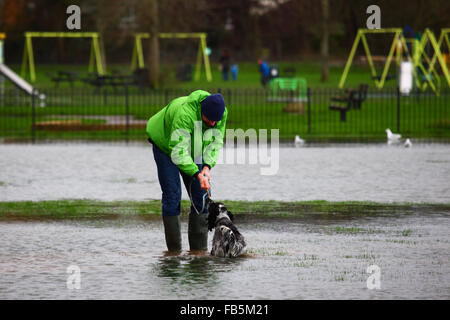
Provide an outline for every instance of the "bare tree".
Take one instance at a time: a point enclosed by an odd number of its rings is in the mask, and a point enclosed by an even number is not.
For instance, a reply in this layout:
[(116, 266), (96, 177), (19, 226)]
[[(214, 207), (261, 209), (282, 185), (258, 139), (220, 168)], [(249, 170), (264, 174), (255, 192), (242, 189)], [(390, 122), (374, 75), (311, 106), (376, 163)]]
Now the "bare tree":
[(160, 65), (159, 48), (159, 28), (158, 5), (158, 0), (148, 0), (149, 5), (148, 9), (150, 13), (150, 25), (149, 29), (150, 37), (150, 49), (148, 61), (149, 63), (149, 67), (150, 85), (154, 88), (159, 88), (159, 69)]
[(329, 77), (328, 59), (329, 53), (329, 0), (321, 0), (322, 14), (321, 42), (321, 82), (325, 82), (328, 81)]

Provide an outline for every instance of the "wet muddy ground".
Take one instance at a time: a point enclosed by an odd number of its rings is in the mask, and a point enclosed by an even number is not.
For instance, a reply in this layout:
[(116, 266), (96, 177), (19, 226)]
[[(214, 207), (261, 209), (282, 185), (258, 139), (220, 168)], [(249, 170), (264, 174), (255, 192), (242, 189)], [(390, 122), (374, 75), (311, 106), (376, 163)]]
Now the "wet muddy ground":
[[(256, 216), (238, 216), (236, 223), (248, 241), (249, 253), (236, 259), (213, 258), (207, 254), (188, 253), (187, 220), (183, 220), (183, 251), (180, 255), (170, 256), (166, 254), (162, 223), (159, 217), (124, 216), (107, 219), (28, 221), (18, 219), (0, 221), (0, 242), (5, 245), (0, 246), (0, 299), (303, 299), (450, 299), (450, 252), (449, 211), (444, 209), (427, 212), (419, 210), (406, 212), (398, 211), (379, 215), (334, 217), (330, 216), (294, 218), (263, 218)], [(66, 270), (70, 266), (78, 266), (80, 271), (80, 289), (68, 289), (67, 282), (70, 275)], [(367, 281), (371, 274), (366, 271), (371, 264), (379, 267), (380, 289), (368, 289)]]

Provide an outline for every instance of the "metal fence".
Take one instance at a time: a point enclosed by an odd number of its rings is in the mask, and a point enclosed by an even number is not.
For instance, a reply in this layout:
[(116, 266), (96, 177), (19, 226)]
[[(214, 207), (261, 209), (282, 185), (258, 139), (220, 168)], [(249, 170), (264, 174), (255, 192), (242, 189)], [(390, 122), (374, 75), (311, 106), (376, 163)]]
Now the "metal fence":
[[(239, 89), (207, 90), (211, 92), (222, 92), (229, 112), (227, 123), (227, 129), (255, 130), (258, 134), (260, 129), (267, 129), (270, 137), (271, 129), (279, 129), (279, 135), (282, 140), (292, 141), (296, 135), (311, 141), (361, 140), (365, 141), (386, 139), (386, 128), (400, 133), (405, 137), (450, 140), (450, 90), (442, 90), (438, 96), (432, 92), (412, 92), (407, 96), (403, 95), (396, 89), (377, 90), (369, 88), (364, 96), (359, 98), (357, 89), (350, 98), (351, 92), (332, 88), (308, 89), (303, 92), (273, 92), (269, 89)], [(5, 87), (0, 94), (0, 141), (6, 142), (97, 141), (146, 141), (145, 129), (147, 120), (176, 97), (187, 95), (194, 90), (180, 89), (144, 90), (133, 87), (108, 88), (94, 90), (88, 87), (82, 88), (55, 88), (39, 90), (39, 94), (29, 96), (12, 87)]]

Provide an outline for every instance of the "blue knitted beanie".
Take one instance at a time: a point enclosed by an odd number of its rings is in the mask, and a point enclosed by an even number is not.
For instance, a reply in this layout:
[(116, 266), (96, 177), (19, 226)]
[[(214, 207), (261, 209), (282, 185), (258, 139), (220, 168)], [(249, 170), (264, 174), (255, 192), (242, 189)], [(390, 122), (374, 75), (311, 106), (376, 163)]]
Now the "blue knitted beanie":
[(201, 111), (204, 116), (209, 120), (214, 121), (219, 121), (222, 119), (225, 108), (225, 102), (222, 95), (219, 93), (215, 94), (212, 94), (206, 97), (201, 103)]

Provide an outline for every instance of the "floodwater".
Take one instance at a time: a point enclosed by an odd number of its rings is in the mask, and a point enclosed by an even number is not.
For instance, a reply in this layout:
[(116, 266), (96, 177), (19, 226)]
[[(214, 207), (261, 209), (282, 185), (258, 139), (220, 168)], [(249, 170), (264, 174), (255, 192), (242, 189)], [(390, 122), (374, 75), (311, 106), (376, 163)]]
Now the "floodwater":
[[(385, 214), (331, 215), (319, 216), (307, 212), (300, 218), (266, 218), (249, 215), (237, 215), (236, 224), (247, 240), (249, 253), (236, 259), (215, 258), (205, 254), (190, 254), (187, 250), (187, 221), (183, 220), (183, 252), (175, 257), (166, 255), (162, 221), (159, 217), (122, 215), (107, 219), (51, 220), (42, 221), (2, 219), (0, 227), (0, 299), (450, 299), (450, 239), (448, 206), (413, 206), (407, 210), (387, 208)], [(220, 164), (212, 171), (213, 198), (227, 200), (264, 200), (297, 201), (308, 200), (434, 203), (449, 203), (450, 147), (444, 144), (416, 144), (411, 148), (384, 145), (311, 145), (302, 148), (286, 147), (279, 148), (279, 160), (275, 175), (261, 175), (261, 169), (268, 163)], [(151, 146), (85, 145), (0, 145), (0, 201), (77, 199), (130, 200), (160, 199), (160, 193)], [(70, 289), (75, 275), (79, 275), (80, 289)], [(71, 270), (79, 270), (79, 274), (67, 273)], [(188, 199), (184, 189), (183, 198)]]
[[(352, 200), (356, 201), (432, 203), (448, 203), (450, 199), (450, 144), (421, 144), (414, 141), (412, 148), (382, 144), (334, 145), (311, 145), (302, 148), (288, 147), (279, 148), (279, 158), (272, 157), (270, 166), (259, 154), (255, 164), (251, 163), (248, 149), (241, 165), (236, 155), (230, 164), (227, 160), (227, 155), (243, 149), (225, 148), (221, 162), (212, 171), (212, 192), (215, 199), (258, 201), (263, 200), (293, 201), (316, 200), (341, 201)], [(161, 193), (152, 152), (151, 145), (93, 145), (0, 145), (0, 201), (79, 199), (87, 198), (107, 201), (160, 199)], [(271, 167), (273, 175), (261, 175), (262, 171)], [(183, 187), (183, 199), (189, 198)], [(250, 154), (258, 154), (250, 148)]]
[[(183, 252), (175, 257), (166, 255), (162, 222), (158, 219), (123, 217), (116, 219), (31, 222), (18, 220), (0, 222), (0, 299), (238, 299), (450, 299), (450, 240), (448, 211), (416, 212), (398, 212), (379, 216), (354, 217), (348, 216), (338, 219), (298, 218), (270, 219), (238, 217), (236, 223), (248, 241), (249, 254), (235, 259), (216, 258), (208, 255), (190, 254), (187, 250), (187, 221), (183, 220)], [(74, 288), (74, 274), (66, 272), (75, 266), (79, 272), (79, 289)], [(378, 271), (368, 273), (368, 267), (374, 265)]]

